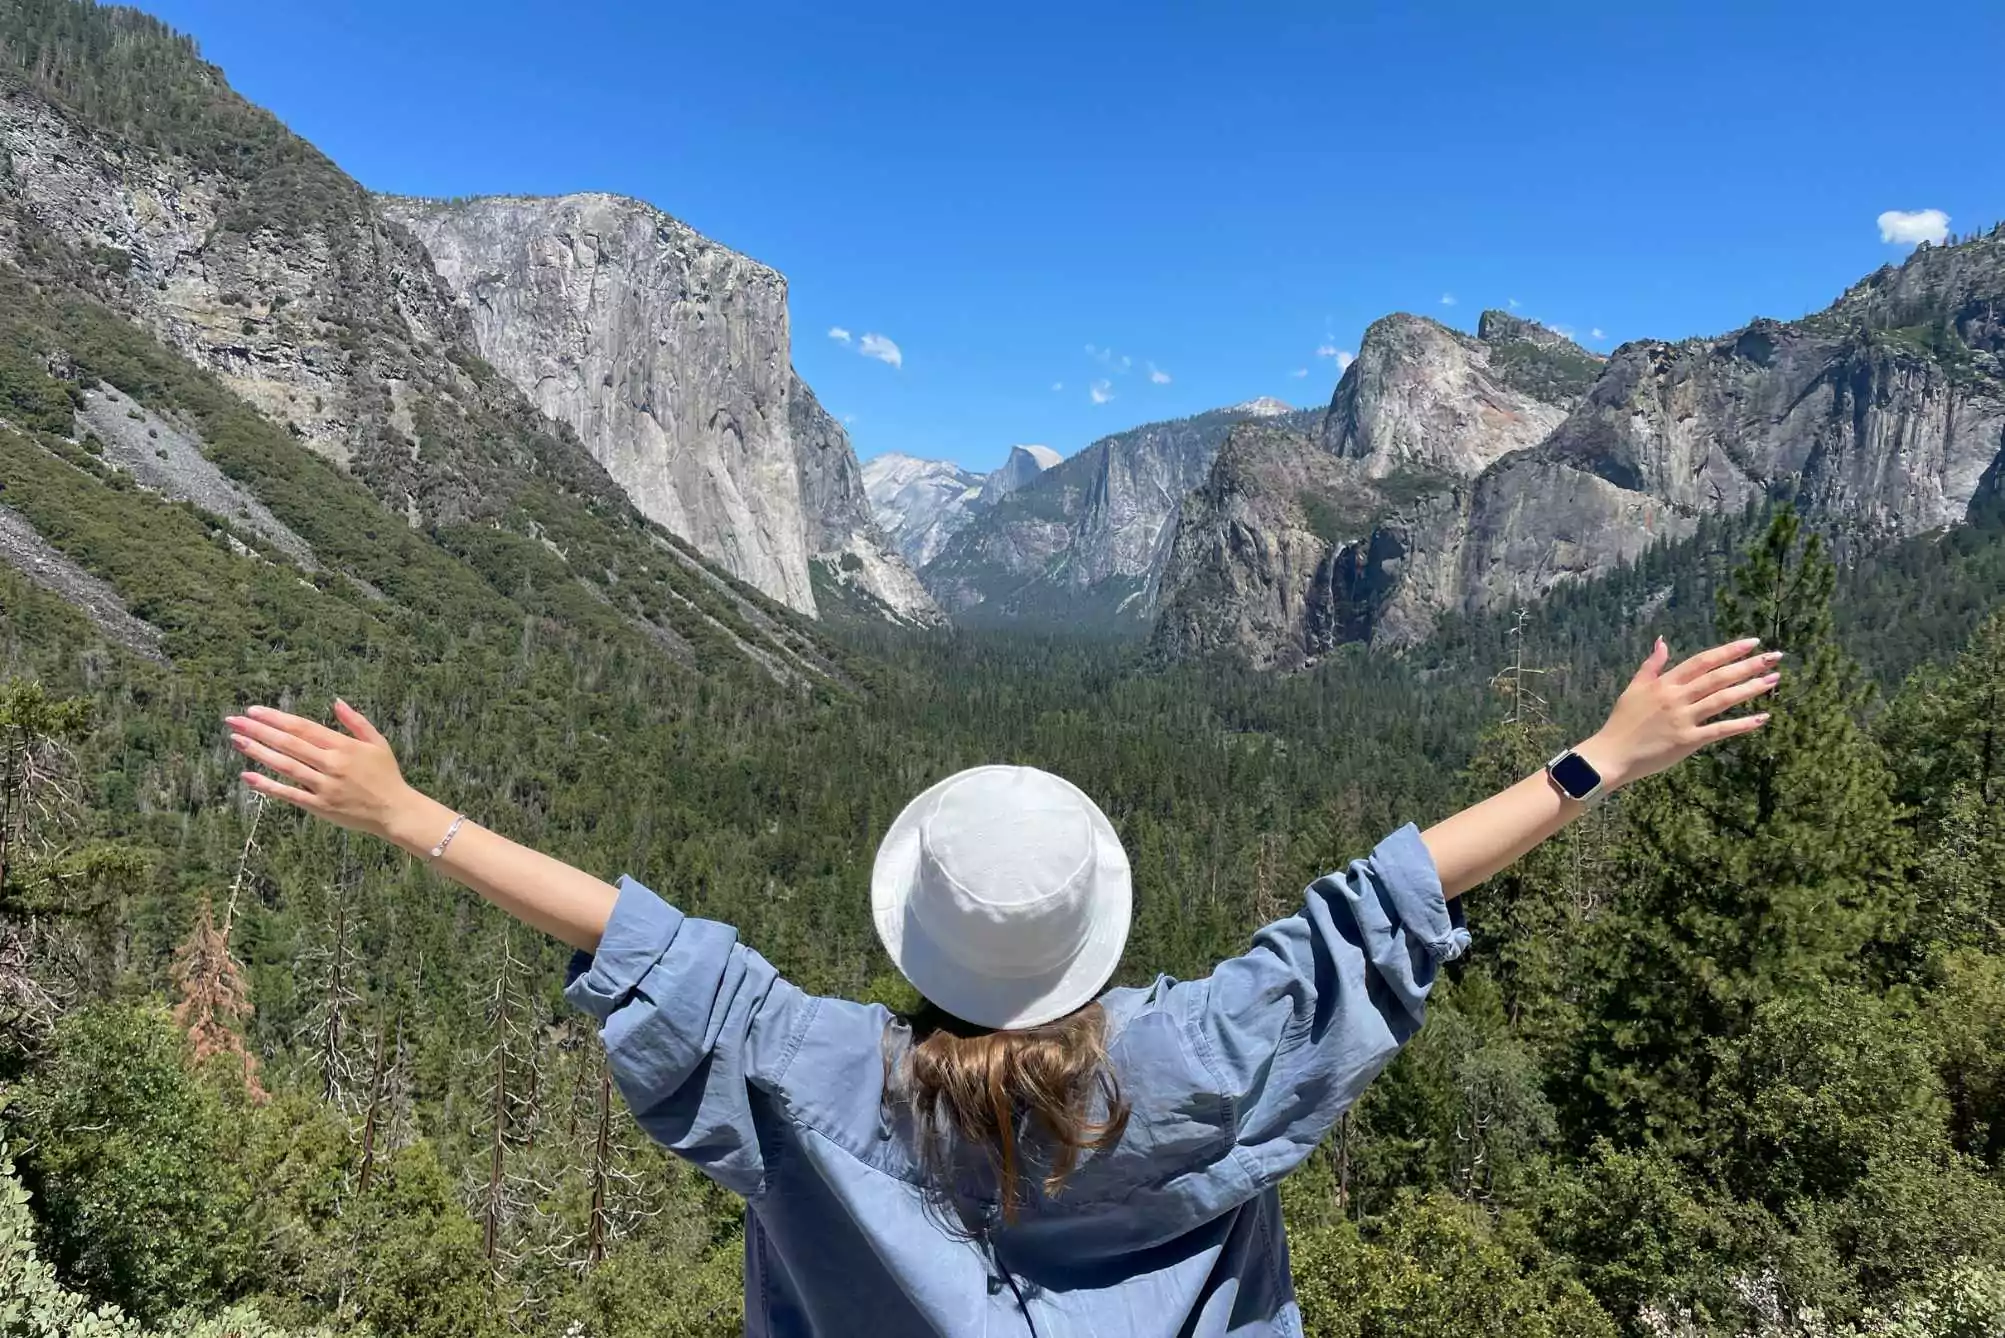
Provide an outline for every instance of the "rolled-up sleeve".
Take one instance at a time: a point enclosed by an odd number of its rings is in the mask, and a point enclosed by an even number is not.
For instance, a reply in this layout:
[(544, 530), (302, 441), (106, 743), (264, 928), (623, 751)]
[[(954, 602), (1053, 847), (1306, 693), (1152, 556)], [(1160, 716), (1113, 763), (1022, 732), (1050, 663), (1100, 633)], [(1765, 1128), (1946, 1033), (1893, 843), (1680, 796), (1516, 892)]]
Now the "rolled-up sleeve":
[(1457, 906), (1445, 899), (1437, 871), (1417, 829), (1410, 825), (1385, 838), (1371, 855), (1310, 885), (1301, 910), (1258, 931), (1250, 952), (1221, 964), (1209, 979), (1184, 987), (1187, 1033), (1235, 1111), (1235, 1154), (1258, 1186), (1272, 1183), (1300, 1163), (1418, 1028), (1439, 964), (1460, 955), (1470, 943)]
[(615, 907), (596, 952), (574, 956), (564, 993), (571, 1003), (598, 1019), (615, 1081), (645, 1131), (724, 1185), (748, 1198), (764, 1187), (769, 1171), (771, 1100), (813, 1015), (814, 999), (783, 979), (763, 957), (739, 943), (732, 927), (686, 916), (637, 881), (621, 878)]

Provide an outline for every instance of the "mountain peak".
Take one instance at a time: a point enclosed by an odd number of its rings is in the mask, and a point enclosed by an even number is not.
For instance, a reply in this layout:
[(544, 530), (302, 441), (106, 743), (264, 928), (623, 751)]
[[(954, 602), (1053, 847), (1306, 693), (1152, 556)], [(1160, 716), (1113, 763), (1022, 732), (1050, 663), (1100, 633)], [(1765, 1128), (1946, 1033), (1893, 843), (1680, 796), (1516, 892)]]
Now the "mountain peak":
[(1566, 335), (1534, 320), (1522, 318), (1502, 309), (1489, 309), (1480, 314), (1477, 337), (1487, 343), (1510, 341), (1519, 341), (1546, 348), (1577, 347)]
[(1269, 418), (1282, 416), (1295, 412), (1294, 407), (1274, 397), (1262, 396), (1232, 406), (1232, 411), (1256, 418)]
[(1051, 468), (1058, 464), (1063, 458), (1059, 452), (1047, 446), (1039, 444), (1028, 444), (1012, 446), (1012, 459), (1020, 452), (1029, 457), (1035, 464), (1040, 472)]

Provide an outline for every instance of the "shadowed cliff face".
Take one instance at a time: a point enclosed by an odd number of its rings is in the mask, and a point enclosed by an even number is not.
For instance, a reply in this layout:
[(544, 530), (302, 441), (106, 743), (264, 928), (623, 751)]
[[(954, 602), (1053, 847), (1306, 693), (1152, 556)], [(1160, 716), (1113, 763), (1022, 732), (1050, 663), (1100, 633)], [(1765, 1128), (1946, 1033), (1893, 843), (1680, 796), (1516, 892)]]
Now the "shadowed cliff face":
[(958, 526), (921, 570), (921, 578), (950, 614), (966, 622), (1088, 629), (1145, 628), (1155, 611), (1157, 586), (1175, 533), (1178, 508), (1188, 491), (1202, 482), (1229, 431), (1242, 422), (1263, 421), (1305, 428), (1321, 418), (1321, 411), (1301, 412), (1273, 400), (1263, 400), (1116, 433), (1026, 480)]
[(1186, 511), (1167, 572), (1155, 643), (1166, 656), (1223, 652), (1283, 667), (1309, 662), (1346, 639), (1397, 647), (1425, 637), (1443, 611), (1476, 611), (1540, 597), (1562, 583), (1602, 574), (1664, 540), (1689, 535), (1702, 513), (1736, 510), (1754, 500), (1790, 495), (1850, 550), (1960, 523), (2005, 447), (2005, 232), (1950, 247), (1926, 249), (1854, 286), (1829, 310), (1798, 322), (1759, 321), (1719, 339), (1627, 344), (1603, 365), (1551, 332), (1490, 312), (1476, 340), (1415, 317), (1390, 317), (1373, 327), (1336, 393), (1319, 442), (1270, 440), (1221, 463)]
[(796, 416), (784, 277), (708, 239), (645, 203), (599, 193), (550, 198), (500, 198), (455, 202), (384, 199), (384, 211), (412, 229), (462, 304), (481, 354), (550, 417), (571, 427), (638, 508), (746, 582), (802, 612), (817, 611), (810, 562), (852, 560), (848, 576), (899, 617), (930, 618), (932, 605), (870, 522), (848, 437), (815, 404)]
[[(936, 625), (942, 621), (937, 606), (873, 518), (862, 471), (845, 430), (826, 412), (806, 383), (793, 376), (789, 396), (789, 426), (798, 462), (808, 547), (819, 591), (851, 606), (848, 612), (918, 625)], [(837, 612), (818, 595), (823, 615)]]

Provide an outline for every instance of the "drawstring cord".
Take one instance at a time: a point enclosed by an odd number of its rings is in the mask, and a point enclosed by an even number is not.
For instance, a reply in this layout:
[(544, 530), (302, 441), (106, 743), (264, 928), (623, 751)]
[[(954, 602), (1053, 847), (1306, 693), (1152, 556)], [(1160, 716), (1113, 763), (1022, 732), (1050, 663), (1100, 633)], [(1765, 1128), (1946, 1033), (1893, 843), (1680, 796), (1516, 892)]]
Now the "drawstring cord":
[(991, 1296), (999, 1290), (998, 1281), (1007, 1285), (1015, 1300), (1032, 1338), (1037, 1338), (1038, 1332), (1029, 1308), (1027, 1298), (1012, 1272), (1001, 1258), (989, 1234), (988, 1226), (984, 1225), (977, 1230), (982, 1251), (994, 1265), (997, 1274), (989, 1279), (988, 1286)]

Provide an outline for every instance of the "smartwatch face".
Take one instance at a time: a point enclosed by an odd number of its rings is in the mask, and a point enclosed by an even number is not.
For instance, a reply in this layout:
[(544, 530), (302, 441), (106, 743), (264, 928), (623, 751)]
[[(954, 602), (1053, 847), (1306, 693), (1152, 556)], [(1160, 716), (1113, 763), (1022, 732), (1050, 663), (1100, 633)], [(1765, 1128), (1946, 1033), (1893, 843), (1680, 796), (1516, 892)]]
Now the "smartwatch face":
[(1551, 776), (1569, 796), (1577, 800), (1583, 800), (1594, 791), (1601, 779), (1597, 771), (1584, 759), (1575, 753), (1568, 753), (1552, 765)]

